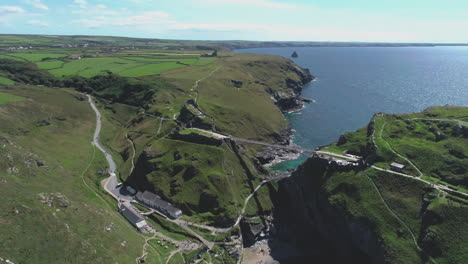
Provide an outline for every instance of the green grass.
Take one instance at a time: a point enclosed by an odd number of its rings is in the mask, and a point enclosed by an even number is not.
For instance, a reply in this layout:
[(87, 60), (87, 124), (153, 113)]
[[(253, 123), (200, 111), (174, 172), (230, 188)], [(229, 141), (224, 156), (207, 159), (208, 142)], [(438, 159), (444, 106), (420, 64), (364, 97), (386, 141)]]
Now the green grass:
[[(468, 187), (468, 179), (466, 176), (468, 165), (468, 161), (463, 157), (468, 157), (468, 138), (458, 135), (454, 135), (454, 128), (457, 122), (439, 122), (433, 121), (411, 120), (402, 121), (389, 119), (386, 124), (384, 132), (382, 136), (392, 147), (396, 151), (409, 159), (427, 176), (442, 180), (455, 186), (460, 185), (464, 187)], [(459, 114), (464, 115), (468, 115), (468, 111), (462, 112), (458, 109)], [(440, 135), (437, 139), (436, 134)], [(439, 118), (437, 117), (428, 117), (431, 118)]]
[(11, 55), (7, 54), (0, 54), (0, 59), (7, 59), (19, 61), (26, 61), (25, 59)]
[(102, 75), (109, 71), (126, 77), (137, 77), (149, 75), (155, 75), (168, 70), (182, 67), (196, 63), (198, 59), (192, 58), (163, 58), (131, 57), (105, 57), (101, 58), (83, 58), (80, 60), (74, 60), (67, 62), (62, 66), (59, 61), (41, 62), (37, 63), (40, 68), (49, 69), (52, 74), (57, 77), (70, 76), (77, 75), (88, 78), (93, 76)]
[(133, 62), (126, 60), (118, 58), (84, 58), (80, 60), (74, 60), (70, 62), (64, 64), (62, 68), (50, 70), (53, 75), (58, 77), (78, 75), (87, 78), (95, 76), (104, 74), (108, 71), (118, 73), (123, 70), (141, 65), (137, 62)]
[[(167, 258), (171, 252), (172, 251), (178, 249), (171, 243), (167, 242), (163, 242), (162, 239), (157, 238), (149, 241), (149, 242), (152, 246), (156, 250), (159, 255), (158, 263), (165, 263), (167, 259)], [(157, 242), (159, 241), (160, 243)]]
[(37, 62), (41, 61), (45, 59), (52, 59), (61, 58), (67, 56), (66, 54), (48, 54), (34, 53), (28, 54), (30, 53), (10, 53), (7, 55), (24, 59), (25, 60), (33, 62)]
[(184, 264), (185, 262), (183, 257), (180, 253), (176, 253), (168, 262), (168, 264)]
[(9, 85), (15, 84), (15, 81), (12, 80), (7, 78), (3, 77), (0, 76), (0, 84), (4, 84)]
[(197, 61), (195, 65), (206, 65), (211, 63), (217, 60), (219, 58), (213, 57), (200, 57)]
[(64, 63), (63, 61), (55, 60), (51, 60), (49, 61), (37, 62), (36, 65), (41, 69), (49, 70), (58, 68), (62, 67)]
[[(191, 216), (193, 221), (222, 225), (229, 225), (237, 216), (244, 199), (256, 185), (258, 182), (254, 175), (246, 175), (246, 170), (239, 163), (239, 158), (224, 145), (218, 147), (167, 139), (159, 139), (151, 143), (151, 149), (146, 148), (155, 158), (144, 157), (137, 164), (134, 173), (127, 181), (139, 188), (146, 188), (153, 186), (155, 192), (173, 203), (183, 211), (184, 215)], [(256, 170), (250, 165), (251, 174)]]
[[(358, 219), (381, 239), (386, 259), (392, 263), (421, 263), (421, 259), (407, 228), (396, 219), (395, 214), (405, 223), (414, 234), (419, 246), (438, 263), (462, 263), (466, 258), (467, 236), (465, 230), (468, 230), (466, 222), (467, 204), (465, 198), (443, 195), (426, 184), (416, 180), (371, 169), (360, 172), (332, 172), (318, 171), (316, 166), (307, 170), (314, 171), (315, 185), (327, 194), (328, 200), (334, 209), (345, 214), (347, 219)], [(460, 184), (467, 181), (461, 169), (467, 167), (465, 159), (457, 158), (456, 155), (467, 155), (465, 146), (467, 146), (466, 136), (454, 133), (455, 122), (441, 122), (414, 120), (408, 120), (414, 118), (444, 118), (464, 120), (468, 117), (468, 108), (452, 107), (434, 107), (423, 112), (404, 115), (391, 115), (379, 116), (374, 119), (375, 139), (377, 146), (377, 166), (388, 168), (391, 162), (396, 161), (406, 165), (404, 173), (417, 175), (416, 170), (407, 162), (390, 151), (392, 149), (409, 159), (424, 172), (424, 180), (457, 188), (461, 191), (467, 190), (449, 183), (456, 182)], [(325, 149), (340, 153), (348, 151), (364, 154), (362, 150), (371, 139), (367, 137), (367, 129), (361, 129), (353, 133), (346, 133), (342, 139), (342, 144), (333, 144)], [(371, 180), (376, 184), (378, 191), (373, 186)], [(436, 141), (437, 131), (440, 136)], [(379, 191), (384, 200), (378, 196)], [(389, 206), (393, 216), (385, 204)]]
[(12, 102), (15, 102), (25, 100), (26, 98), (19, 96), (7, 93), (1, 92), (0, 93), (0, 105), (5, 104)]
[(156, 214), (153, 214), (148, 217), (147, 216), (147, 221), (158, 231), (167, 236), (175, 240), (181, 241), (188, 240), (195, 241), (196, 239), (190, 234), (185, 230), (179, 227), (179, 226)]
[(166, 62), (168, 63), (148, 64), (127, 69), (119, 73), (121, 75), (127, 77), (136, 77), (140, 76), (151, 75), (160, 74), (160, 73), (168, 70), (178, 68), (186, 66), (185, 65), (174, 62)]
[(201, 135), (207, 137), (215, 138), (215, 136), (209, 133), (202, 131), (201, 131), (197, 129), (185, 129), (179, 132), (179, 133), (183, 135), (193, 134), (191, 133)]
[[(0, 256), (8, 258), (16, 263), (112, 263), (117, 261), (131, 264), (141, 253), (143, 240), (133, 227), (116, 212), (115, 203), (109, 203), (105, 195), (97, 195), (99, 183), (104, 175), (99, 173), (107, 166), (104, 157), (90, 145), (95, 123), (95, 115), (86, 101), (80, 101), (75, 98), (76, 94), (69, 90), (17, 85), (14, 90), (15, 95), (25, 97), (29, 101), (21, 101), (15, 104), (0, 104), (1, 140), (5, 147), (0, 149), (0, 157), (4, 160), (11, 155), (11, 161), (0, 163), (0, 176), (4, 197), (0, 206), (2, 245), (0, 249)], [(41, 201), (40, 194), (52, 198), (55, 202), (50, 206)], [(67, 207), (62, 206), (58, 194), (65, 196)], [(36, 167), (36, 160), (44, 161), (48, 167)], [(18, 172), (9, 173), (8, 168), (16, 167)], [(112, 231), (105, 231), (110, 226)]]

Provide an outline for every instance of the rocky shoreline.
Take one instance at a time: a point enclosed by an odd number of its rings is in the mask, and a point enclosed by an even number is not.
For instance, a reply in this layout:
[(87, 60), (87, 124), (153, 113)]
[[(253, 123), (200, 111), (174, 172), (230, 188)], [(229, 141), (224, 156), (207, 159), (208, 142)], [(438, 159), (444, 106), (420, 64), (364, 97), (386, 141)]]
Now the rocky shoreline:
[[(300, 80), (296, 81), (289, 78), (285, 79), (286, 86), (291, 89), (287, 92), (281, 93), (276, 92), (272, 89), (268, 87), (267, 91), (272, 97), (272, 99), (278, 107), (283, 113), (291, 113), (300, 111), (304, 106), (304, 104), (313, 102), (313, 100), (305, 98), (301, 96), (303, 88), (309, 83), (316, 79), (310, 72), (309, 70), (296, 65), (289, 69), (299, 76)], [(302, 153), (301, 151), (280, 149), (268, 147), (257, 155), (258, 160), (264, 167), (270, 167), (274, 165), (285, 161), (297, 159)], [(288, 146), (295, 146), (291, 139), (295, 132), (295, 130), (289, 126), (278, 134), (274, 135), (277, 144)]]

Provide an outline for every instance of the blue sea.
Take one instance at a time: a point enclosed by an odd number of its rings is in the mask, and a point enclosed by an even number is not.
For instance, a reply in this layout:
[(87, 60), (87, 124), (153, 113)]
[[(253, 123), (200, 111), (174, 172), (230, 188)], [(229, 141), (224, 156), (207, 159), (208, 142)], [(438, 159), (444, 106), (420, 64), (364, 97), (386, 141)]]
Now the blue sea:
[[(337, 140), (342, 133), (353, 131), (367, 125), (372, 115), (377, 112), (394, 113), (400, 113), (421, 111), (428, 107), (436, 105), (455, 105), (468, 106), (468, 47), (316, 47), (312, 48), (261, 48), (237, 50), (238, 52), (277, 55), (290, 58), (299, 65), (308, 69), (317, 79), (306, 86), (303, 91), (303, 97), (315, 100), (315, 103), (307, 104), (303, 110), (297, 113), (286, 115), (296, 132), (293, 139), (295, 144), (309, 149), (328, 144)], [(296, 167), (307, 157), (302, 157), (297, 160), (285, 162), (277, 165), (272, 169), (282, 170)], [(289, 56), (296, 51), (300, 57), (294, 59)]]

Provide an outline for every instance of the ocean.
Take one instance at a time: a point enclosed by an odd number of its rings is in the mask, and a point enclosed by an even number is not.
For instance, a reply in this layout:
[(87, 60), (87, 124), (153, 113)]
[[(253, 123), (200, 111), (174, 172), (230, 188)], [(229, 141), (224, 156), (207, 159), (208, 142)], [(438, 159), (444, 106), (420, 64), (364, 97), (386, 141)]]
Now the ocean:
[[(337, 140), (342, 133), (353, 131), (367, 125), (372, 115), (377, 112), (392, 113), (400, 113), (421, 111), (430, 106), (446, 104), (468, 106), (468, 47), (322, 47), (306, 48), (261, 48), (236, 50), (236, 52), (277, 55), (289, 58), (304, 68), (308, 68), (317, 79), (304, 87), (302, 96), (316, 101), (307, 105), (299, 112), (286, 115), (296, 133), (293, 137), (294, 143), (308, 149), (329, 144)], [(303, 156), (298, 159), (277, 164), (271, 169), (282, 170), (296, 167), (305, 160), (307, 156)], [(298, 53), (299, 58), (290, 58), (294, 50)]]

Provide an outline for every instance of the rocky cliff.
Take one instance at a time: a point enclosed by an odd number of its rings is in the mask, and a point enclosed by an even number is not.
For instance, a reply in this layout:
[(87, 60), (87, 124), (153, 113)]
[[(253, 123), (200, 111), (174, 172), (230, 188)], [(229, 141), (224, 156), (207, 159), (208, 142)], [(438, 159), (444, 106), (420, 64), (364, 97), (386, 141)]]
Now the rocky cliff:
[[(452, 119), (455, 115), (466, 117), (468, 108), (446, 106), (428, 109), (421, 113), (394, 115), (376, 114), (367, 127), (341, 136), (339, 141), (323, 148), (329, 151), (354, 154), (363, 157), (359, 166), (343, 166), (350, 163), (314, 155), (310, 157), (288, 178), (278, 183), (278, 190), (274, 198), (275, 207), (274, 216), (276, 229), (279, 237), (301, 247), (307, 252), (314, 248), (309, 241), (318, 240), (321, 245), (327, 245), (333, 254), (348, 262), (365, 263), (465, 263), (468, 256), (466, 249), (468, 245), (468, 211), (466, 195), (461, 187), (467, 178), (458, 167), (466, 167), (466, 140), (462, 118)], [(388, 145), (393, 147), (419, 167), (425, 178), (421, 179), (409, 164), (403, 171), (404, 175), (386, 171), (381, 168), (389, 168), (391, 163), (401, 157), (388, 150)], [(433, 184), (426, 181), (432, 177), (440, 183)], [(450, 186), (450, 182), (460, 184)]]
[[(276, 225), (279, 236), (307, 250), (309, 240), (320, 240), (325, 243), (342, 259), (358, 259), (363, 263), (384, 263), (384, 253), (379, 246), (378, 238), (369, 227), (365, 219), (351, 218), (344, 212), (330, 203), (328, 199), (328, 194), (322, 190), (324, 182), (332, 170), (328, 160), (315, 157), (311, 157), (294, 172), (292, 176), (279, 184), (278, 197), (276, 201), (277, 208), (275, 216)], [(353, 186), (343, 186), (344, 189), (349, 188), (348, 192), (353, 192)]]
[(309, 69), (305, 69), (298, 66), (294, 64), (290, 65), (285, 64), (285, 68), (286, 67), (285, 71), (293, 73), (296, 76), (292, 77), (285, 78), (285, 85), (288, 89), (284, 91), (277, 91), (274, 89), (268, 87), (267, 91), (272, 97), (276, 105), (284, 112), (292, 112), (300, 110), (305, 102), (310, 102), (310, 100), (301, 97), (302, 90), (306, 84), (314, 80), (316, 78), (310, 73)]

